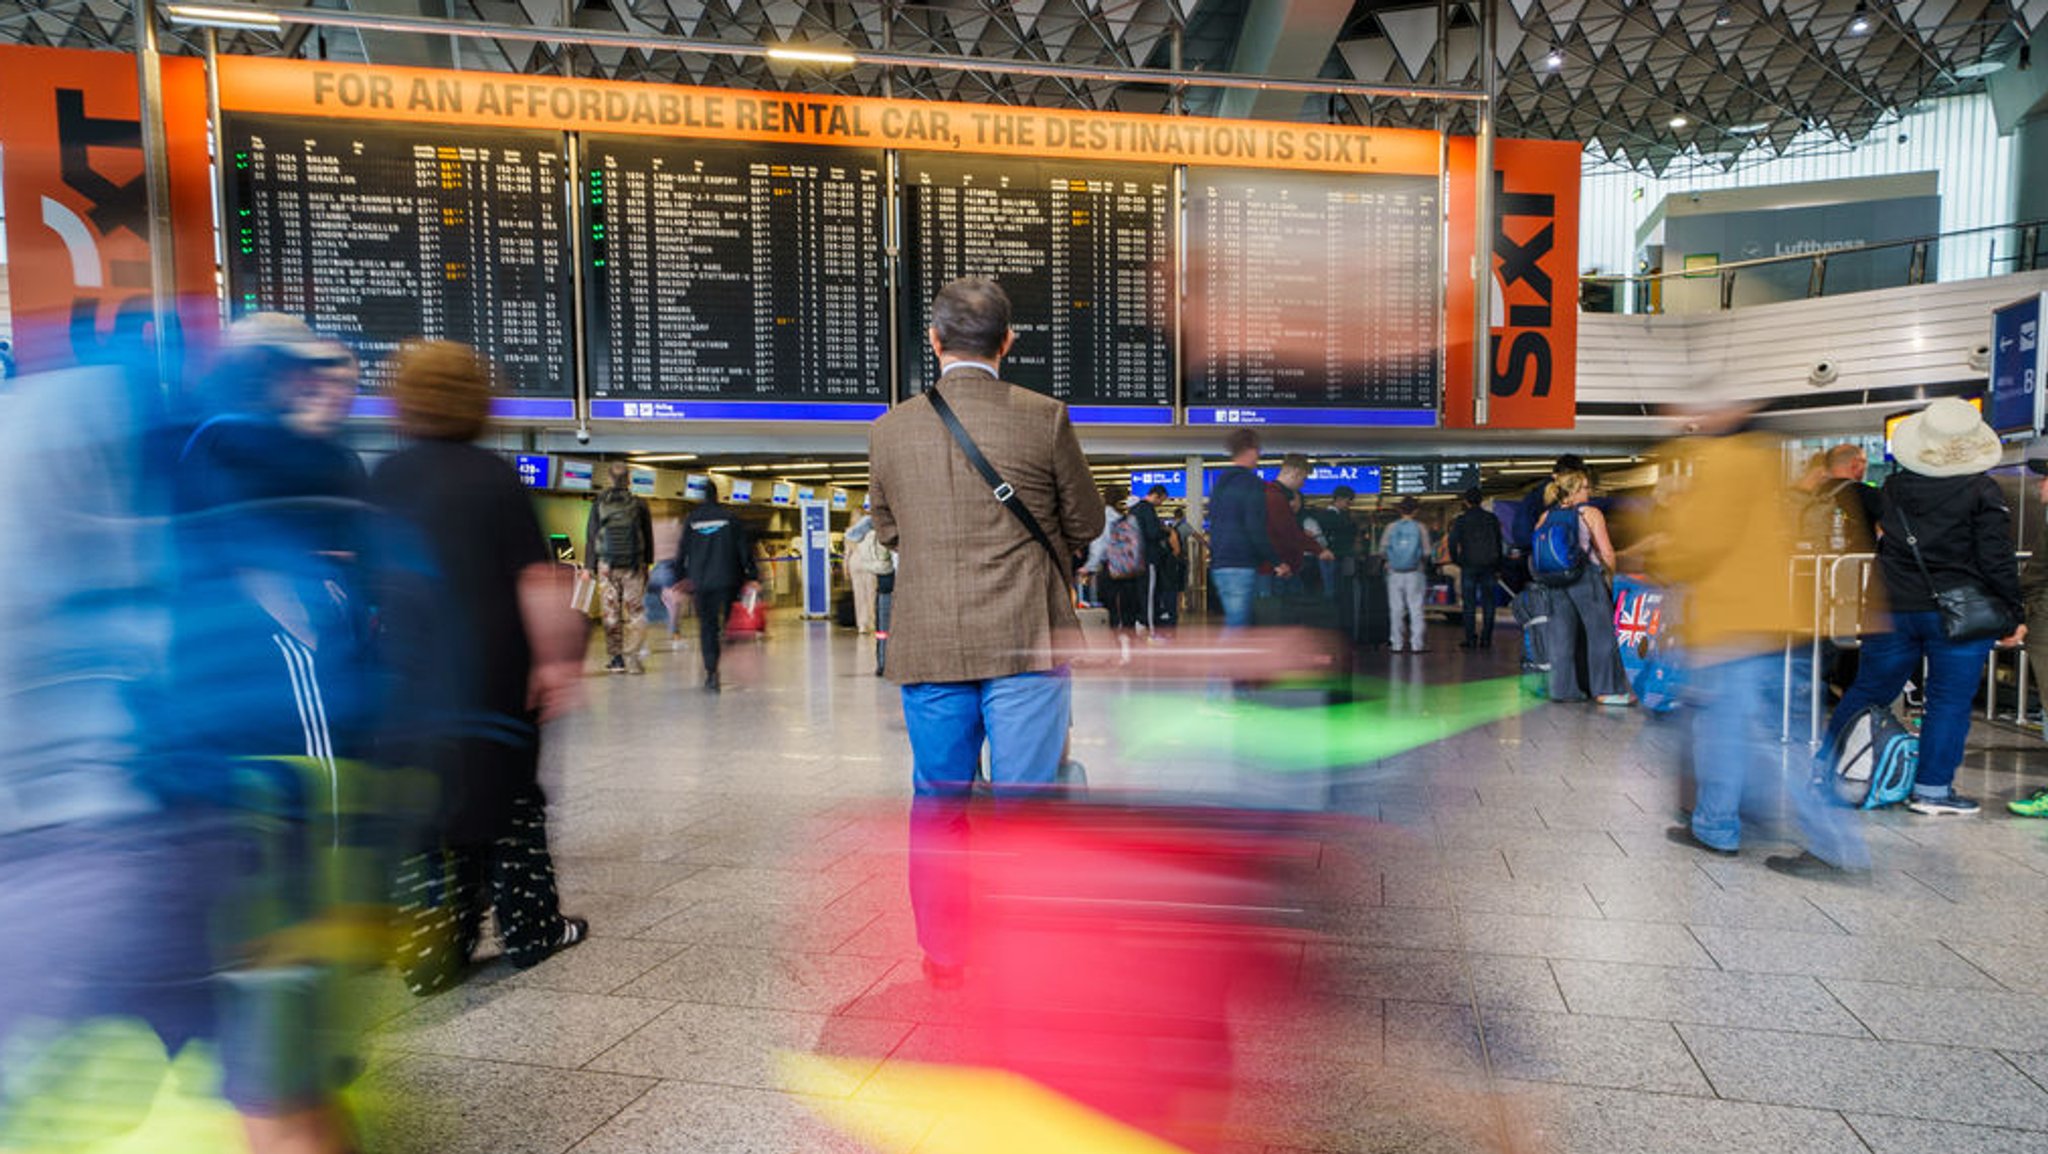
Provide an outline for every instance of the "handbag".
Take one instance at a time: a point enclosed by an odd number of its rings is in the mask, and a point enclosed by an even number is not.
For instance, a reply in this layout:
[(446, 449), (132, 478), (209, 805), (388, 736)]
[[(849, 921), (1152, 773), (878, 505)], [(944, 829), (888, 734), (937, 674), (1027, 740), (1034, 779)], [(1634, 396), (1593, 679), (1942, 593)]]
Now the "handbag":
[(1945, 587), (1936, 584), (1925, 564), (1914, 533), (1902, 510), (1894, 508), (1914, 560), (1933, 594), (1945, 639), (1954, 642), (2004, 638), (2012, 634), (2020, 623), (2011, 608), (1970, 579)]

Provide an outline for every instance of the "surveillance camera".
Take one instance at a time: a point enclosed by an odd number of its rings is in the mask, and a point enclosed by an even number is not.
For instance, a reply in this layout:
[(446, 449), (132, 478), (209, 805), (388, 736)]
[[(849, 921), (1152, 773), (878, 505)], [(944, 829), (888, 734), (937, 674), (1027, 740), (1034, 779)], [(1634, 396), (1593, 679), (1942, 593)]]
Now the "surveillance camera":
[(579, 428), (575, 433), (576, 440), (580, 444), (588, 444), (591, 440), (591, 435), (588, 430)]
[(1808, 383), (1815, 387), (1822, 387), (1834, 383), (1838, 377), (1838, 368), (1833, 360), (1822, 360), (1814, 365), (1808, 374)]
[(1970, 370), (1977, 373), (1983, 373), (1988, 372), (1990, 367), (1991, 347), (1988, 343), (1978, 343), (1971, 348), (1966, 355), (1965, 363)]

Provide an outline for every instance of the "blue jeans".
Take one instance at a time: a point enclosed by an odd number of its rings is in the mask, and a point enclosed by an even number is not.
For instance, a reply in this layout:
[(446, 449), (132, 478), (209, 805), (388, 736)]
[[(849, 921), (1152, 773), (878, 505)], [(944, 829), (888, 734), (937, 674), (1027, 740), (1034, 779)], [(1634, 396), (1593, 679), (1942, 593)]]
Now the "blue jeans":
[(1940, 798), (1951, 794), (1953, 779), (1962, 759), (1970, 724), (1970, 707), (1993, 639), (1951, 643), (1942, 635), (1939, 613), (1927, 611), (1892, 613), (1890, 632), (1869, 636), (1863, 645), (1857, 677), (1830, 717), (1827, 734), (1829, 745), (1860, 709), (1892, 703), (1923, 659), (1927, 662), (1926, 709), (1921, 731), (1918, 770), (1913, 792), (1917, 797)]
[(914, 799), (911, 812), (909, 883), (920, 945), (931, 960), (944, 965), (965, 964), (969, 937), (968, 804), (987, 744), (988, 778), (997, 799), (1050, 795), (1056, 782), (1071, 719), (1070, 680), (1065, 669), (968, 682), (908, 684), (900, 692), (913, 756)]
[(1497, 608), (1495, 590), (1497, 570), (1491, 567), (1464, 566), (1460, 573), (1460, 604), (1466, 641), (1482, 640), (1490, 644), (1495, 625)]
[[(1700, 841), (1725, 851), (1739, 848), (1742, 811), (1773, 810), (1780, 795), (1790, 800), (1802, 843), (1813, 854), (1841, 868), (1867, 868), (1870, 860), (1857, 823), (1823, 783), (1816, 783), (1803, 740), (1791, 747), (1780, 742), (1784, 657), (1779, 650), (1758, 654), (1698, 654), (1688, 673), (1686, 693), (1692, 708), (1691, 728), (1697, 789), (1691, 820), (1692, 831)], [(1806, 678), (1795, 676), (1795, 693)]]
[(1259, 575), (1254, 568), (1211, 568), (1210, 579), (1223, 610), (1223, 627), (1231, 629), (1250, 627), (1252, 621), (1252, 604)]

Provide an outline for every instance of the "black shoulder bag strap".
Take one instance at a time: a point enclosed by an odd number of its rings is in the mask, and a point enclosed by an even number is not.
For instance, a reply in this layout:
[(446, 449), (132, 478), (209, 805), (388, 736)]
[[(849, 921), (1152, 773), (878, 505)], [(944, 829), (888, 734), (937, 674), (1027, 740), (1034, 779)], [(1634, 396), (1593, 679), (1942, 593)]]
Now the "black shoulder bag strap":
[(1018, 520), (1033, 539), (1042, 546), (1054, 564), (1054, 569), (1064, 584), (1068, 582), (1071, 565), (1059, 552), (1035, 516), (979, 448), (942, 395), (935, 382), (925, 393), (933, 408), (966, 458), (989, 486), (993, 496)]

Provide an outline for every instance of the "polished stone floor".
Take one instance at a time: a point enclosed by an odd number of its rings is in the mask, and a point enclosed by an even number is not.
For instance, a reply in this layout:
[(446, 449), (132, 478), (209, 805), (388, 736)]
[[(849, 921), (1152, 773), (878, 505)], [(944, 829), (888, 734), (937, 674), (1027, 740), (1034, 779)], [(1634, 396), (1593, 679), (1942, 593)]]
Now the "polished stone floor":
[[(1369, 660), (1365, 707), (1340, 721), (1390, 738), (1266, 726), (1229, 738), (1203, 688), (1105, 672), (1077, 682), (1076, 750), (1097, 788), (1276, 796), (1365, 818), (1353, 842), (1322, 847), (1320, 889), (1334, 892), (1310, 969), (1330, 1011), (1290, 1041), (1333, 1092), (1292, 1096), (1248, 1053), (1231, 1110), (1231, 1150), (1994, 1154), (2048, 1149), (2048, 826), (2006, 817), (2003, 800), (2048, 783), (2048, 754), (2008, 730), (1980, 731), (1958, 786), (1986, 800), (1982, 818), (1864, 817), (1879, 869), (1864, 885), (1786, 879), (1764, 870), (1761, 840), (1733, 860), (1707, 859), (1663, 838), (1679, 805), (1678, 727), (1640, 712), (1523, 702), (1477, 726), (1454, 686), (1512, 675), (1510, 646), (1469, 662), (1439, 626), (1429, 656)], [(693, 652), (656, 652), (647, 677), (593, 677), (588, 709), (549, 734), (552, 833), (566, 908), (592, 920), (593, 940), (523, 974), (486, 964), (467, 986), (426, 1001), (380, 986), (372, 1077), (397, 1106), (370, 1137), (372, 1150), (494, 1154), (975, 1149), (887, 1095), (893, 1065), (943, 1059), (961, 1009), (923, 981), (905, 893), (906, 741), (893, 693), (873, 676), (869, 644), (820, 624), (788, 623), (730, 658), (724, 695), (698, 690)], [(826, 1038), (865, 1059), (799, 1075), (789, 1061)], [(1372, 764), (1332, 780), (1301, 746)], [(869, 1146), (833, 1128), (849, 1106), (868, 1108)]]

